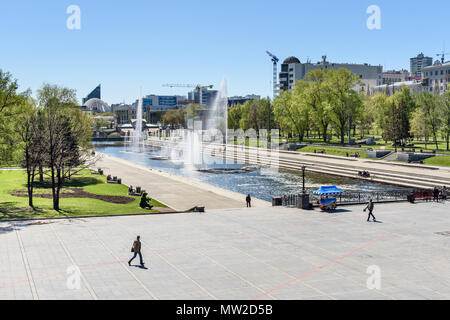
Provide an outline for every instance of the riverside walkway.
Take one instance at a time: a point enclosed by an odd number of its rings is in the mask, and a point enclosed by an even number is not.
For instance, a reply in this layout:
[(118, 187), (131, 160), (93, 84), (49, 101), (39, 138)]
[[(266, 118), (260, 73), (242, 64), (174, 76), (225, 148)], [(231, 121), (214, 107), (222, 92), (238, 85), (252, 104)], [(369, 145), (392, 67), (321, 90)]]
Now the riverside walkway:
[[(95, 166), (104, 170), (104, 174), (119, 177), (124, 185), (140, 186), (148, 192), (149, 196), (163, 203), (169, 207), (177, 211), (185, 211), (197, 206), (204, 206), (206, 210), (217, 209), (241, 208), (246, 206), (244, 195), (217, 187), (191, 179), (153, 169), (149, 167), (129, 161), (111, 156), (102, 154)], [(254, 198), (252, 200), (252, 206), (257, 207), (270, 207), (272, 203)]]
[[(120, 299), (226, 299), (260, 300), (265, 299), (360, 299), (364, 300), (385, 299), (450, 299), (450, 249), (450, 218), (449, 203), (415, 203), (376, 205), (374, 214), (380, 223), (367, 222), (361, 206), (342, 208), (333, 214), (276, 207), (264, 208), (214, 210), (203, 213), (51, 220), (36, 222), (0, 222), (0, 299), (97, 299), (101, 300)], [(148, 269), (127, 265), (131, 256), (130, 247), (137, 234), (141, 235), (143, 255)]]

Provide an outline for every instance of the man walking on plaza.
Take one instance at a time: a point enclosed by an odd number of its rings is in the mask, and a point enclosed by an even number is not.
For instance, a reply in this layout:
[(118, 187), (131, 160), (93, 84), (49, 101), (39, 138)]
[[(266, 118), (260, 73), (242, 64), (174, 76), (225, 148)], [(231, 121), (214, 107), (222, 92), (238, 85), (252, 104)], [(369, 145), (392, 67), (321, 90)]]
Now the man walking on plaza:
[(372, 212), (373, 212), (374, 208), (374, 204), (372, 199), (370, 199), (368, 204), (366, 208), (364, 210), (365, 212), (368, 208), (369, 212), (369, 214), (367, 219), (368, 223), (370, 220), (371, 215), (372, 217), (374, 222), (376, 222), (376, 218), (374, 216)]
[(249, 193), (248, 196), (246, 198), (247, 208), (251, 207), (251, 197)]
[(129, 266), (131, 266), (131, 262), (135, 259), (137, 255), (139, 255), (140, 261), (140, 265), (143, 266), (144, 264), (142, 257), (141, 251), (141, 247), (140, 236), (138, 235), (136, 240), (134, 242), (131, 251), (132, 253), (133, 251), (134, 255), (128, 262)]

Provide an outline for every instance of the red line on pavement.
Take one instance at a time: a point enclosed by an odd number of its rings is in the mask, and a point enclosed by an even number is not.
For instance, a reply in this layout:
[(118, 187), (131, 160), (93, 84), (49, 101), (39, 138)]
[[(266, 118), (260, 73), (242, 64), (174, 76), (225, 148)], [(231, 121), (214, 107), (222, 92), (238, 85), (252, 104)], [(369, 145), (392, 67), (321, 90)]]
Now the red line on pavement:
[(317, 268), (309, 272), (304, 274), (289, 281), (281, 284), (272, 289), (271, 289), (256, 297), (251, 300), (256, 300), (272, 293), (297, 281), (328, 267), (354, 254), (388, 237), (394, 233), (390, 232), (372, 241), (367, 243), (360, 247), (344, 255), (333, 260), (328, 263)]

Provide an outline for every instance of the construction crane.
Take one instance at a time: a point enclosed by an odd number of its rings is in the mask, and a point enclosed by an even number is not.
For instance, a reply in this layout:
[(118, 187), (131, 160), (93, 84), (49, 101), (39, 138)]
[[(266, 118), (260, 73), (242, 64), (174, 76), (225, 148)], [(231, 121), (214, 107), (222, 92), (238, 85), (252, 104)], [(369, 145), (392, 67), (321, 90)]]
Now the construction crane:
[(279, 61), (279, 59), (274, 55), (268, 51), (265, 52), (271, 57), (271, 61), (273, 62), (273, 99), (275, 99), (277, 95), (277, 65)]
[(211, 85), (203, 85), (181, 84), (164, 84), (163, 87), (178, 88), (195, 88), (198, 94), (198, 101), (194, 99), (194, 103), (202, 104), (201, 103), (202, 99), (201, 94), (202, 96), (202, 89), (211, 89), (215, 86)]
[(445, 62), (445, 55), (450, 54), (450, 53), (445, 53), (443, 50), (442, 52), (436, 55), (436, 56), (441, 57), (441, 61), (443, 65)]

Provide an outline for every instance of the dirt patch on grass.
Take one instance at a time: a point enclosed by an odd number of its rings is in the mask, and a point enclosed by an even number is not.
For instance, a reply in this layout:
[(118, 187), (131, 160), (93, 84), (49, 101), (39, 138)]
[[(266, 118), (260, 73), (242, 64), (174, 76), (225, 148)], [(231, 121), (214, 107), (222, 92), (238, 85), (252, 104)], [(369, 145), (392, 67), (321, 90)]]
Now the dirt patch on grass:
[[(79, 188), (67, 188), (63, 189), (59, 196), (62, 198), (87, 198), (96, 199), (111, 203), (118, 204), (127, 204), (136, 200), (133, 198), (122, 196), (118, 196), (98, 195), (87, 192)], [(52, 198), (52, 193), (39, 194), (39, 190), (33, 194), (33, 197), (43, 198), (48, 199)], [(25, 191), (12, 191), (11, 195), (19, 197), (28, 197), (27, 192)]]

